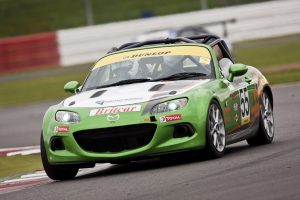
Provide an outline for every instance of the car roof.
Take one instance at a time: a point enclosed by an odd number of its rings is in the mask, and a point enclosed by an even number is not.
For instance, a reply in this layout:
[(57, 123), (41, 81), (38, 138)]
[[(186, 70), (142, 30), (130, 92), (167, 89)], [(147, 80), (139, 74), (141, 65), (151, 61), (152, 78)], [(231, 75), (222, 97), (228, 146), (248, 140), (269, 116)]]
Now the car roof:
[(147, 46), (148, 47), (167, 44), (165, 45), (178, 44), (186, 43), (189, 44), (199, 44), (206, 45), (212, 47), (216, 45), (216, 44), (220, 44), (222, 51), (225, 51), (228, 56), (231, 60), (233, 60), (228, 48), (225, 42), (219, 37), (215, 35), (207, 34), (203, 34), (201, 35), (192, 36), (186, 37), (178, 37), (162, 39), (153, 40), (149, 40), (140, 42), (136, 42), (126, 43), (122, 45), (119, 47), (115, 47), (111, 49), (108, 53), (116, 53), (120, 51), (133, 49)]

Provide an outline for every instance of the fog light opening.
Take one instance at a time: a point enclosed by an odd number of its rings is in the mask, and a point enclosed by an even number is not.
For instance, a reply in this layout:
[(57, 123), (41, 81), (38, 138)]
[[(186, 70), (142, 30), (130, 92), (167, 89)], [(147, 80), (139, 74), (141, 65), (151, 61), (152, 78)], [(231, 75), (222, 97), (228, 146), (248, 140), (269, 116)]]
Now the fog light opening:
[(61, 137), (52, 137), (50, 143), (50, 147), (52, 151), (60, 150), (64, 150), (65, 148), (64, 144)]
[(194, 134), (194, 130), (190, 124), (179, 124), (174, 127), (173, 137), (176, 138), (186, 137), (190, 137)]

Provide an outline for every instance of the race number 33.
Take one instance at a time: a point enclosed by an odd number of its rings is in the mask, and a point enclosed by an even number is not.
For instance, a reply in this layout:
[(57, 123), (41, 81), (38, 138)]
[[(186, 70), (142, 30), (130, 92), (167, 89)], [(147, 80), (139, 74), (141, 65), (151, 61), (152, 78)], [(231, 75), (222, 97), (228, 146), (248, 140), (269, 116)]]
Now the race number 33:
[(246, 124), (250, 122), (250, 107), (248, 91), (246, 87), (244, 88), (243, 88), (239, 90), (240, 96), (240, 100), (241, 116), (241, 123), (242, 125)]

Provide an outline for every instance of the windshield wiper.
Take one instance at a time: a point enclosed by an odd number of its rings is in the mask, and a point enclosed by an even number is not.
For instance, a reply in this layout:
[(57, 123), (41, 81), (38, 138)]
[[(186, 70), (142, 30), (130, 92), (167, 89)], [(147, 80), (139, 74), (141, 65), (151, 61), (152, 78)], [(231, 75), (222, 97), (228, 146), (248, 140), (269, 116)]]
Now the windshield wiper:
[(207, 76), (207, 74), (201, 73), (192, 72), (188, 73), (189, 72), (182, 72), (184, 73), (179, 73), (175, 74), (165, 77), (157, 79), (153, 79), (152, 81), (168, 80), (179, 80), (191, 78), (196, 77), (203, 76)]
[(91, 88), (88, 90), (93, 89), (98, 89), (107, 87), (116, 86), (128, 84), (137, 83), (150, 81), (152, 79), (128, 79), (126, 80), (118, 81), (118, 82), (110, 84), (99, 86)]

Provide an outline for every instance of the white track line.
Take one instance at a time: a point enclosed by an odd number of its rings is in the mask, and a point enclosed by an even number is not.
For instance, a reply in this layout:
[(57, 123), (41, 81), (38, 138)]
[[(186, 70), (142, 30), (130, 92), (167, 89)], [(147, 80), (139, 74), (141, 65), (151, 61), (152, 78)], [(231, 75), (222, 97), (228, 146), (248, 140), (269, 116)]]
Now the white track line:
[(20, 147), (6, 148), (2, 148), (1, 147), (0, 152), (9, 151), (20, 151), (18, 150), (22, 151), (20, 150), (36, 149), (41, 147), (38, 146), (30, 146), (26, 147)]
[(40, 173), (38, 173), (32, 174), (22, 175), (21, 178), (26, 178), (41, 177), (47, 177), (47, 174), (44, 172)]
[(40, 149), (38, 148), (36, 149), (32, 149), (19, 151), (11, 152), (6, 154), (7, 156), (22, 155), (27, 155), (36, 154), (40, 153)]
[(44, 176), (36, 177), (21, 178), (9, 180), (7, 180), (1, 183), (5, 183), (5, 184), (9, 183), (24, 182), (34, 180), (43, 179), (48, 178), (45, 174)]

